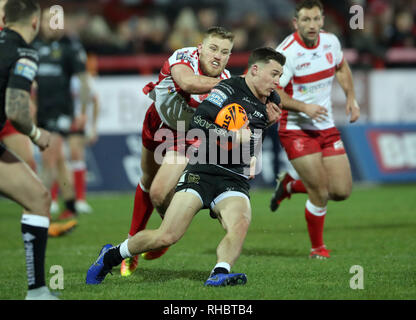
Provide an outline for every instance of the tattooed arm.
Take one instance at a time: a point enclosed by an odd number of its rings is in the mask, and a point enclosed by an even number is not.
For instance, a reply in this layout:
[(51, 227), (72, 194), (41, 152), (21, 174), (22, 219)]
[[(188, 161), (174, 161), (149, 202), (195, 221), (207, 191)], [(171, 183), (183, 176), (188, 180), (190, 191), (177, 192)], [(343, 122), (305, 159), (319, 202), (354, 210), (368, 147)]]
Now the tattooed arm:
[(29, 103), (30, 99), (30, 93), (24, 90), (12, 88), (6, 88), (6, 113), (7, 117), (18, 131), (24, 134), (29, 136), (32, 130), (33, 126), (33, 122), (30, 113)]
[(50, 134), (48, 131), (39, 128), (33, 123), (29, 108), (30, 94), (29, 92), (21, 89), (11, 88), (6, 88), (6, 113), (7, 117), (11, 122), (14, 127), (23, 134), (29, 136), (33, 142), (43, 151), (45, 149), (49, 146)]

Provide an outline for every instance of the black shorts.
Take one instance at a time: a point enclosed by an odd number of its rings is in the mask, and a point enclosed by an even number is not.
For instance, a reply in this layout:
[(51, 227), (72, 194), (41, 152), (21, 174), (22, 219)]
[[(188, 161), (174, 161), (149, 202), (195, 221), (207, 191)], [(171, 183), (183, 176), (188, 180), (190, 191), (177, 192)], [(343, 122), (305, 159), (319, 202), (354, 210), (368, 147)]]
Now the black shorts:
[(249, 201), (249, 192), (250, 186), (246, 178), (240, 176), (227, 170), (214, 165), (197, 165), (187, 165), (179, 181), (175, 191), (178, 192), (190, 192), (199, 197), (203, 205), (203, 209), (209, 208), (213, 209), (218, 202), (230, 196), (239, 196), (247, 198)]
[(73, 117), (69, 115), (61, 115), (57, 117), (42, 117), (37, 119), (37, 123), (38, 127), (42, 128), (49, 131), (50, 132), (58, 133), (63, 136), (65, 137), (69, 134), (71, 130), (71, 126), (73, 121)]

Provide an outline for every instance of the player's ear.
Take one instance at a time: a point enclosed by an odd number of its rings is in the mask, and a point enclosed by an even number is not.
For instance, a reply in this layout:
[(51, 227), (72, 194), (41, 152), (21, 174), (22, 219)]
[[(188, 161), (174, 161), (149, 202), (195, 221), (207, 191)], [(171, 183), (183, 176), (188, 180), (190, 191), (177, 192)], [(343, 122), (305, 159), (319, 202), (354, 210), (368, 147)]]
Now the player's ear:
[(202, 43), (199, 43), (197, 46), (198, 50), (198, 54), (200, 54), (202, 50)]
[(298, 30), (297, 18), (295, 16), (292, 20), (292, 23), (295, 30)]
[(257, 64), (255, 64), (251, 67), (250, 72), (252, 76), (256, 76), (258, 73), (258, 69), (259, 69)]
[(40, 20), (38, 15), (34, 15), (32, 18), (31, 24), (33, 29), (33, 30), (38, 31), (39, 29), (40, 24)]

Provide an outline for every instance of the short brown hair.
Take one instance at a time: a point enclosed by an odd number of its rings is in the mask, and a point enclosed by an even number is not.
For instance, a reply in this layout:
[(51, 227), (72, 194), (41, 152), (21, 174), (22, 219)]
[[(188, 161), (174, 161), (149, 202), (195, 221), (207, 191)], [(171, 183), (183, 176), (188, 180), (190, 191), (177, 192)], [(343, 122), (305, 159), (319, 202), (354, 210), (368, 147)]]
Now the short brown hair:
[(248, 63), (248, 68), (249, 68), (256, 63), (260, 62), (264, 63), (268, 63), (271, 59), (277, 62), (283, 67), (286, 61), (286, 57), (282, 54), (274, 49), (270, 47), (261, 47), (261, 48), (254, 49), (250, 55)]
[(19, 22), (29, 18), (37, 12), (40, 12), (40, 7), (37, 1), (33, 0), (8, 0), (4, 8), (4, 12), (6, 23), (10, 23)]
[(323, 14), (323, 5), (321, 1), (319, 0), (303, 0), (296, 5), (295, 10), (295, 16), (297, 19), (299, 11), (304, 8), (309, 9), (311, 9), (315, 7), (318, 7)]
[(234, 40), (234, 34), (226, 29), (222, 27), (216, 26), (212, 26), (214, 27), (210, 27), (204, 34), (204, 38), (206, 38), (210, 36), (217, 36), (223, 39), (227, 39), (231, 41), (229, 42), (233, 42)]

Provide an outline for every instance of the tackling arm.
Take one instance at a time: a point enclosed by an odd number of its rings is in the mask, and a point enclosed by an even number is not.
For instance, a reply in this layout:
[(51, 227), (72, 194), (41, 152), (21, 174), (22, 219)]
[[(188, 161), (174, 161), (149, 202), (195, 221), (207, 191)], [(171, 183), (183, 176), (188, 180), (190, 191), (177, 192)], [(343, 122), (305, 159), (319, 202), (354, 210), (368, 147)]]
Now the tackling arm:
[(191, 68), (185, 65), (181, 64), (176, 64), (171, 69), (171, 73), (174, 80), (185, 92), (192, 94), (202, 94), (210, 92), (211, 89), (221, 81), (221, 79), (200, 75), (196, 75)]

